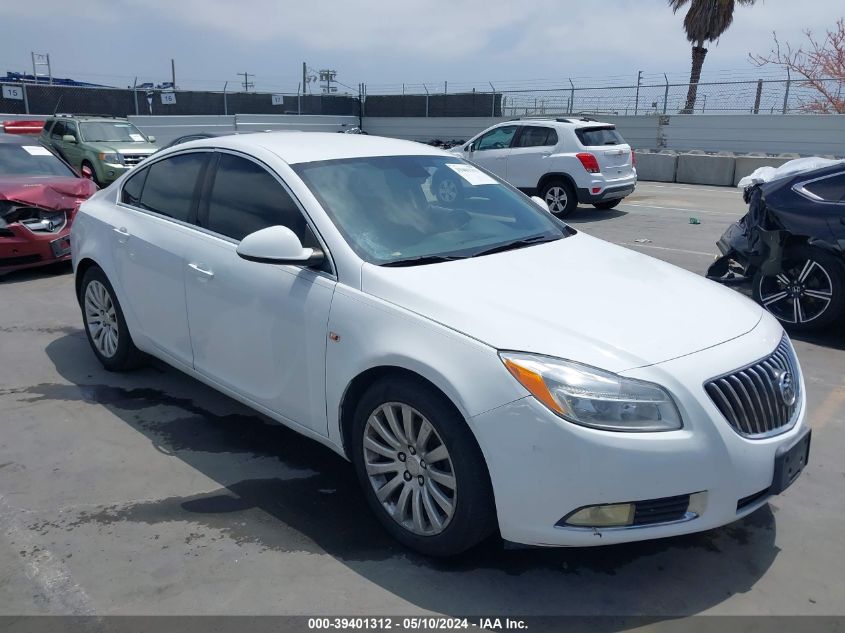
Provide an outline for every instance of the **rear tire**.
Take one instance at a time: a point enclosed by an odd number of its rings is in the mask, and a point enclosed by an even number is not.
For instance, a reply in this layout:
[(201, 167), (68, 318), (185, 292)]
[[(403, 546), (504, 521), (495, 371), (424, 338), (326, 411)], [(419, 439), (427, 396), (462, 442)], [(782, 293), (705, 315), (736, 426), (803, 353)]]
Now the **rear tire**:
[(559, 217), (564, 217), (570, 214), (578, 205), (577, 195), (573, 187), (567, 182), (563, 180), (552, 180), (545, 184), (541, 189), (540, 196), (547, 204), (551, 213)]
[(93, 266), (86, 271), (81, 285), (79, 299), (86, 335), (93, 351), (104, 368), (109, 371), (124, 371), (134, 369), (142, 364), (144, 356), (134, 345), (114, 290), (101, 268)]
[(841, 260), (826, 250), (802, 244), (786, 249), (783, 258), (782, 272), (774, 276), (767, 276), (758, 271), (753, 280), (753, 298), (769, 311), (786, 327), (795, 331), (810, 331), (826, 328), (845, 316), (845, 266)]
[(593, 205), (596, 209), (603, 210), (609, 210), (614, 208), (618, 206), (622, 202), (622, 198), (618, 199), (595, 203)]
[(405, 546), (429, 556), (452, 556), (465, 551), (488, 537), (495, 530), (495, 509), (489, 477), (483, 456), (466, 422), (443, 395), (428, 385), (403, 377), (381, 379), (366, 391), (355, 410), (350, 451), (355, 470), (369, 505), (387, 531)]

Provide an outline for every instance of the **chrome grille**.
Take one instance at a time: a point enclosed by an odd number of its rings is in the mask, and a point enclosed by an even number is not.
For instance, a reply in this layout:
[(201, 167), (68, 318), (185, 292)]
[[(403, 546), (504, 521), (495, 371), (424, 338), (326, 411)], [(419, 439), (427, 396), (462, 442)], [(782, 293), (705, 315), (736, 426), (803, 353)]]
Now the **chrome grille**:
[[(801, 403), (800, 376), (796, 359), (789, 341), (785, 336), (771, 355), (747, 367), (710, 381), (705, 386), (707, 393), (733, 429), (741, 435), (751, 438), (762, 438), (785, 432), (793, 425)], [(784, 375), (790, 376), (795, 395), (794, 402), (790, 405), (784, 396), (782, 386)]]
[(134, 166), (136, 165), (149, 156), (149, 154), (130, 154), (124, 153), (123, 156), (124, 161), (127, 166)]

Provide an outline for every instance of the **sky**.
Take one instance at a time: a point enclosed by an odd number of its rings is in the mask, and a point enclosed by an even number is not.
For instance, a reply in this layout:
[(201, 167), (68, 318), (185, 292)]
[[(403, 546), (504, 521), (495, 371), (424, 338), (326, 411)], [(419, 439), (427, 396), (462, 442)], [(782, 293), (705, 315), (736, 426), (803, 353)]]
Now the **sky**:
[[(578, 84), (633, 84), (640, 69), (654, 82), (667, 72), (671, 80), (684, 80), (689, 71), (690, 48), (682, 28), (683, 13), (674, 16), (665, 0), (428, 0), (318, 0), (312, 3), (277, 0), (110, 0), (35, 0), (0, 3), (0, 75), (7, 71), (31, 71), (31, 51), (50, 54), (54, 76), (118, 86), (170, 80), (171, 58), (175, 60), (178, 87), (221, 90), (227, 80), (230, 91), (244, 79), (236, 73), (249, 72), (257, 90), (296, 93), (304, 60), (310, 69), (335, 68), (338, 80), (356, 92), (358, 83), (365, 82), (369, 93), (408, 91), (442, 91), (446, 81), (449, 92), (492, 84), (497, 88), (567, 85), (570, 77)], [(747, 59), (748, 52), (765, 53), (771, 48), (773, 30), (782, 41), (801, 43), (804, 28), (822, 33), (845, 14), (843, 0), (759, 0), (754, 7), (737, 7), (734, 24), (718, 43), (712, 45), (705, 64), (705, 79), (781, 76), (779, 70), (755, 68)]]

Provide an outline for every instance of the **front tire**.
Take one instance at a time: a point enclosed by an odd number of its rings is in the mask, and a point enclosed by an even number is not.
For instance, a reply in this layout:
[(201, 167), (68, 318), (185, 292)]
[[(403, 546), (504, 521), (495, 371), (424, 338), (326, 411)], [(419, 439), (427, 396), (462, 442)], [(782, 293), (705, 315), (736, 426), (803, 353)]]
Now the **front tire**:
[(465, 421), (443, 395), (430, 386), (405, 378), (388, 378), (375, 383), (362, 397), (354, 413), (351, 453), (353, 464), (369, 505), (387, 531), (405, 546), (430, 556), (452, 556), (467, 550), (488, 537), (495, 529), (495, 511), (489, 478), (483, 456)]
[(573, 187), (567, 182), (563, 180), (552, 180), (543, 186), (540, 193), (542, 198), (548, 206), (551, 213), (559, 217), (564, 217), (570, 214), (578, 205), (577, 195)]
[(797, 331), (809, 331), (822, 329), (830, 326), (845, 315), (845, 266), (836, 256), (822, 249), (801, 244), (787, 249), (783, 256), (782, 272), (774, 276), (768, 276), (758, 272), (753, 279), (753, 298), (770, 312), (787, 328)]
[(87, 337), (92, 349), (103, 367), (109, 371), (126, 371), (137, 367), (143, 362), (143, 355), (134, 345), (114, 290), (101, 268), (92, 265), (84, 275), (79, 298)]

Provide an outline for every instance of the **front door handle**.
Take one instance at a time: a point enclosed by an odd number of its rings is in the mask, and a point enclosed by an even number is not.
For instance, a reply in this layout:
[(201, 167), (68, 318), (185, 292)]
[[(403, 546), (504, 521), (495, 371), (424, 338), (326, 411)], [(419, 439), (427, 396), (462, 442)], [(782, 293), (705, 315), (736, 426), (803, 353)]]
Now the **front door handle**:
[(214, 277), (213, 271), (204, 268), (200, 265), (195, 263), (190, 263), (189, 266), (192, 270), (209, 279)]
[(113, 228), (113, 230), (118, 236), (118, 240), (121, 244), (125, 244), (130, 236), (129, 232), (124, 226), (119, 228)]

